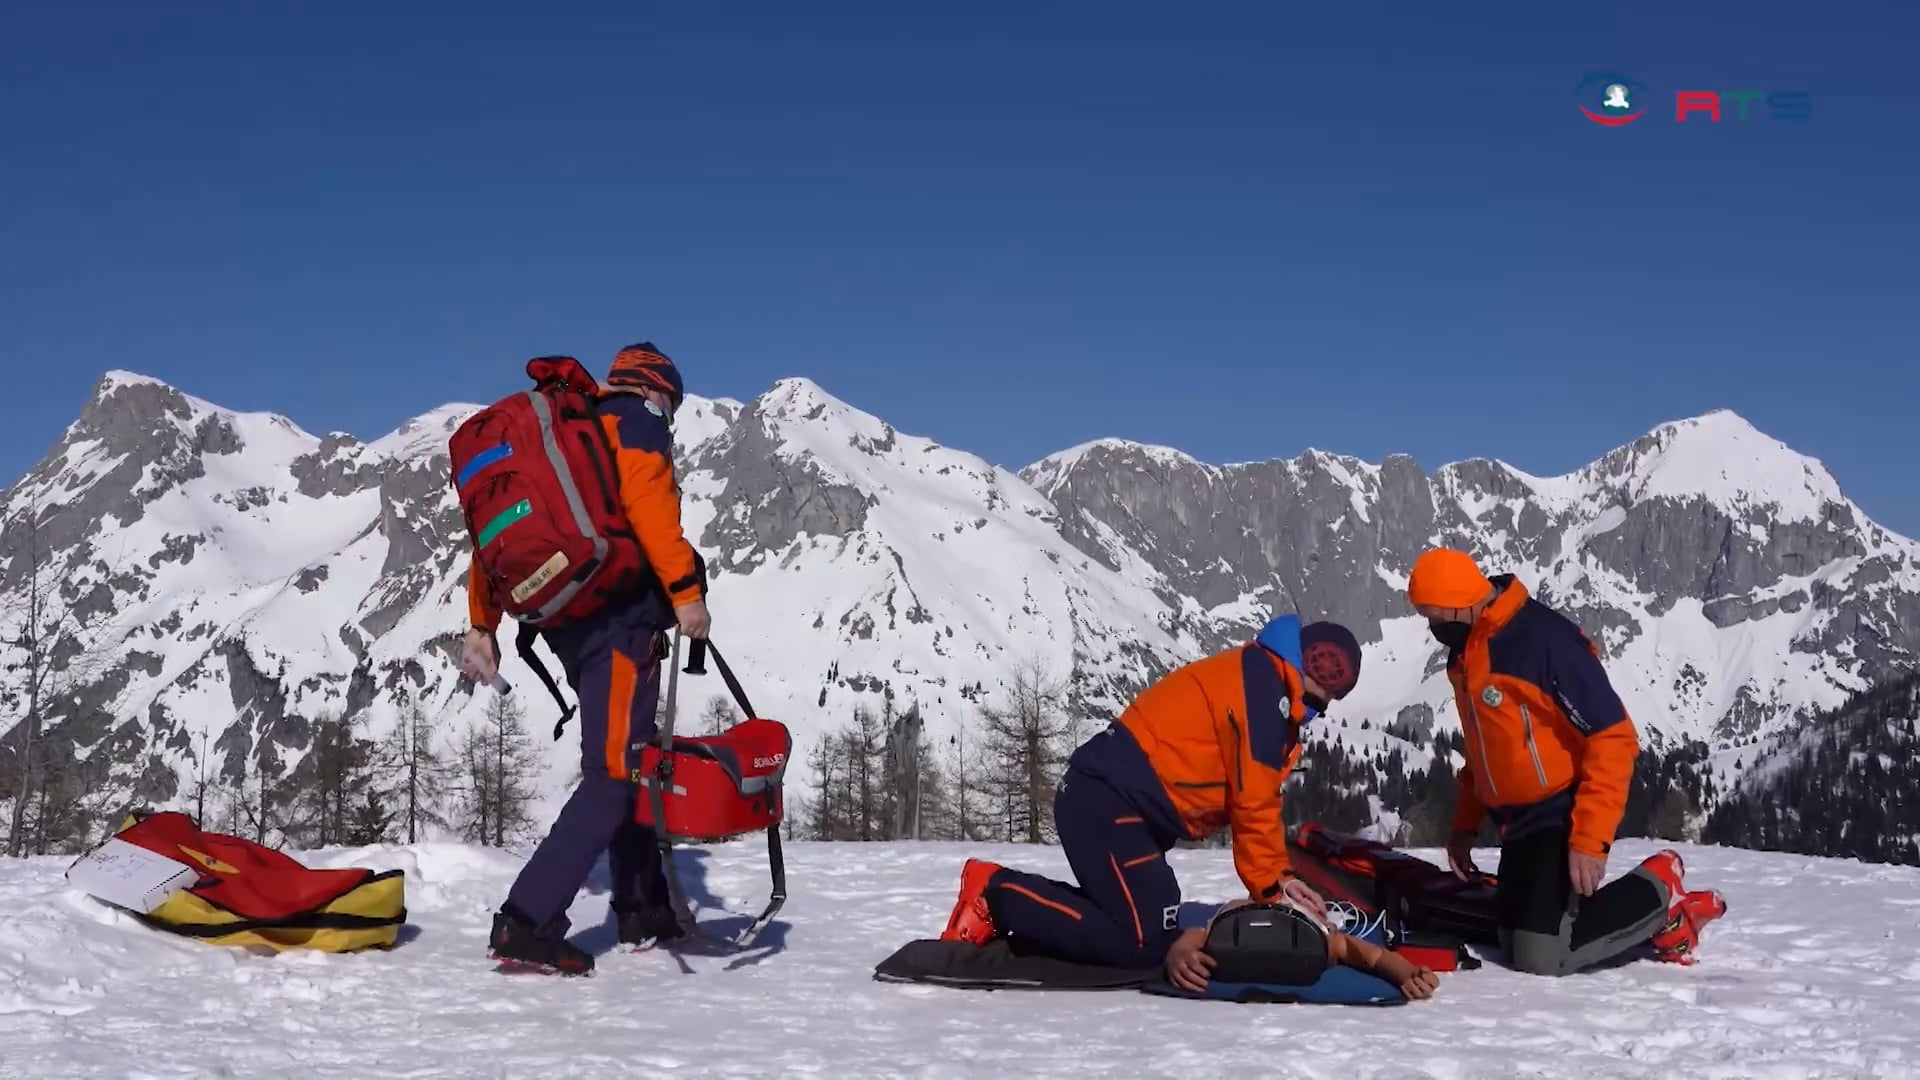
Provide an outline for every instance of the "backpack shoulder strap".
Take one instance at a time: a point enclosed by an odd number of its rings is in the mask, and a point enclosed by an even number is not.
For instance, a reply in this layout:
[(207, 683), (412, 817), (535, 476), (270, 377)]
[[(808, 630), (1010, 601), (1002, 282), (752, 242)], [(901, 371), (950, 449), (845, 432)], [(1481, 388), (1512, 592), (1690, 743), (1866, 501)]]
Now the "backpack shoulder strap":
[(540, 629), (530, 622), (520, 622), (516, 632), (515, 651), (533, 671), (563, 711), (554, 728), (554, 740), (560, 739), (567, 723), (577, 708), (567, 703), (550, 671), (534, 650), (534, 646), (540, 635)]

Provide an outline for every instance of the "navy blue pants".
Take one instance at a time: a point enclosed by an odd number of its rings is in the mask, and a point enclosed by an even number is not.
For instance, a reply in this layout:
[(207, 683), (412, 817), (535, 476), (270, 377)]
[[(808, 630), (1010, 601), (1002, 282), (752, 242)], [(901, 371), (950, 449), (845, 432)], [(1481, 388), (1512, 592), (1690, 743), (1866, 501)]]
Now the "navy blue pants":
[(1125, 968), (1160, 967), (1177, 933), (1181, 888), (1164, 854), (1171, 845), (1161, 842), (1136, 808), (1110, 784), (1069, 767), (1056, 792), (1054, 807), (1056, 832), (1079, 885), (1070, 885), (1021, 871), (1003, 870), (993, 876), (987, 890), (989, 910), (998, 933), (1066, 959)]
[(612, 903), (617, 910), (663, 905), (667, 894), (654, 831), (634, 821), (634, 805), (641, 788), (629, 779), (641, 744), (654, 738), (662, 668), (654, 649), (656, 630), (632, 611), (585, 626), (569, 627), (546, 635), (578, 700), (578, 723), (582, 744), (582, 777), (549, 830), (513, 884), (507, 902), (508, 909), (538, 927), (565, 934), (568, 924), (564, 916), (603, 853), (609, 857)]

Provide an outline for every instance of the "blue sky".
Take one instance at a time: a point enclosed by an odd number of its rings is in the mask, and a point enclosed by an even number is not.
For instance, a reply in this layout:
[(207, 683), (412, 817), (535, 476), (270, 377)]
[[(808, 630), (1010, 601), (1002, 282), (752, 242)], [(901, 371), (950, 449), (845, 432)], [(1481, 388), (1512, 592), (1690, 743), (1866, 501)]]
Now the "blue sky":
[[(489, 399), (515, 387), (526, 356), (567, 351), (599, 368), (622, 343), (649, 337), (678, 359), (694, 392), (745, 398), (794, 373), (896, 424), (1013, 466), (1103, 434), (1177, 445), (1212, 461), (1291, 455), (1310, 445), (1377, 459), (1408, 451), (1424, 466), (1484, 454), (1545, 474), (1573, 468), (1665, 420), (1726, 406), (1828, 465), (1871, 516), (1920, 536), (1912, 403), (1920, 398), (1920, 144), (1913, 5), (1084, 3), (846, 4), (89, 4), (9, 3), (0, 24), (0, 475), (17, 476), (55, 440), (102, 369), (131, 367), (232, 407), (281, 411), (311, 430), (376, 435), (439, 402)], [(1808, 122), (1674, 122), (1674, 89), (1810, 91)], [(1579, 116), (1573, 88), (1596, 69), (1619, 70), (1649, 88), (1646, 116), (1606, 129)]]

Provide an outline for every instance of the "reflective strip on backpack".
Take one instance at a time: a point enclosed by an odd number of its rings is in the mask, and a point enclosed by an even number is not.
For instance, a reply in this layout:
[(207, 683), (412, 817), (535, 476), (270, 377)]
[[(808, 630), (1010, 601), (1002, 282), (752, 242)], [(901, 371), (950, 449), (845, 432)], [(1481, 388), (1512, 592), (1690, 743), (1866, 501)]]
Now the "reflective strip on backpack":
[(530, 500), (522, 499), (507, 508), (490, 520), (476, 538), (477, 546), (484, 547), (500, 534), (507, 526), (531, 513)]
[[(539, 423), (543, 448), (552, 466), (580, 533), (591, 540), (596, 564), (605, 565), (609, 547), (608, 541), (595, 530), (566, 461), (555, 439), (553, 419), (550, 402), (542, 392), (527, 391)], [(585, 580), (574, 580), (569, 582), (545, 605), (533, 614), (536, 620), (547, 619), (564, 607), (585, 584)]]
[(475, 473), (489, 465), (511, 454), (513, 449), (510, 444), (502, 443), (486, 449), (475, 455), (459, 472), (455, 479), (455, 488), (463, 488)]

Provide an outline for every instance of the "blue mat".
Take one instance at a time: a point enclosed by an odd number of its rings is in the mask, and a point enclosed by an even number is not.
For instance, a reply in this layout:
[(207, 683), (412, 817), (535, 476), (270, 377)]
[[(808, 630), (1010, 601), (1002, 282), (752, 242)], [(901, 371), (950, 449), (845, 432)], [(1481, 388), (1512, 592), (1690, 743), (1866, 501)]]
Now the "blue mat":
[[(1273, 983), (1232, 983), (1210, 980), (1206, 991), (1197, 993), (1175, 986), (1163, 978), (1156, 978), (1140, 987), (1144, 993), (1197, 1000), (1220, 1000), (1242, 1003), (1333, 1004), (1379, 1006), (1406, 1004), (1408, 1000), (1396, 985), (1375, 975), (1342, 965), (1333, 965), (1311, 983), (1296, 985)], [(1387, 941), (1384, 919), (1364, 917), (1363, 913), (1351, 909), (1347, 927), (1351, 936), (1383, 947)]]
[(1328, 1004), (1381, 1006), (1407, 1004), (1407, 999), (1396, 986), (1379, 977), (1350, 967), (1337, 966), (1330, 969), (1312, 984), (1294, 986), (1265, 983), (1224, 983), (1212, 980), (1203, 994), (1177, 987), (1161, 978), (1145, 984), (1139, 988), (1149, 994), (1198, 1000), (1220, 1000), (1238, 1003)]
[[(882, 981), (938, 985), (956, 989), (1046, 991), (1135, 991), (1158, 996), (1243, 1003), (1303, 1004), (1335, 1004), (1373, 1006), (1402, 1005), (1408, 1001), (1396, 986), (1376, 976), (1345, 966), (1332, 967), (1309, 985), (1210, 982), (1207, 993), (1188, 992), (1165, 981), (1163, 969), (1137, 970), (1098, 967), (1025, 952), (999, 940), (982, 947), (956, 941), (923, 940), (910, 943), (876, 966), (875, 979)], [(1379, 945), (1386, 941), (1382, 923), (1378, 920), (1356, 928), (1356, 936)]]

